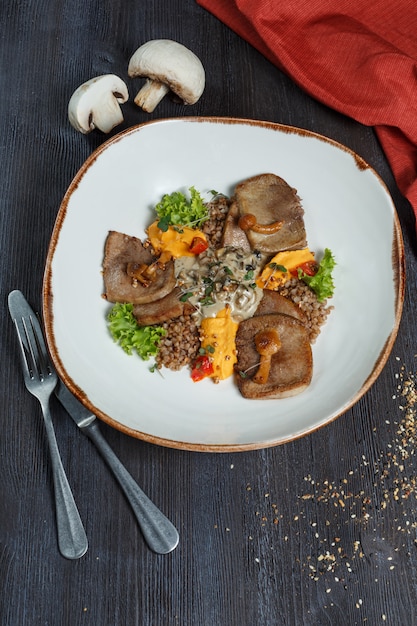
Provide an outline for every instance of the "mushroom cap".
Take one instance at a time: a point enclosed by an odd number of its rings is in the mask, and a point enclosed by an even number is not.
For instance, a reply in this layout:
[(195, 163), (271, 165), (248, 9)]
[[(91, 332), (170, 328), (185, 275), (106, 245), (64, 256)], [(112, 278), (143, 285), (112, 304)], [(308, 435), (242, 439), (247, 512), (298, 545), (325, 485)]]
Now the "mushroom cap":
[(68, 115), (71, 125), (77, 130), (85, 134), (97, 128), (106, 133), (110, 132), (115, 126), (123, 121), (123, 116), (119, 104), (125, 103), (129, 97), (127, 86), (122, 79), (113, 74), (105, 74), (93, 78), (85, 82), (76, 89), (71, 98), (68, 105)]
[(257, 352), (262, 356), (266, 356), (269, 357), (278, 352), (281, 347), (281, 341), (278, 333), (276, 329), (267, 327), (263, 330), (259, 331), (255, 336), (255, 344)]
[(166, 84), (170, 90), (180, 97), (185, 104), (193, 104), (197, 102), (204, 90), (205, 84), (205, 70), (200, 60), (193, 52), (183, 45), (175, 41), (166, 39), (150, 40), (138, 48), (131, 58), (128, 67), (128, 73), (130, 77), (146, 77), (151, 80)]

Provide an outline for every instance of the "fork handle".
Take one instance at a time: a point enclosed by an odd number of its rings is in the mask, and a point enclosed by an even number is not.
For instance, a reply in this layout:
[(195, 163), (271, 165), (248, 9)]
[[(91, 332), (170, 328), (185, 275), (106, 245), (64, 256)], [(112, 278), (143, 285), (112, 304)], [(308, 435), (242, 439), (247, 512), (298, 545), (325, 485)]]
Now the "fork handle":
[(112, 471), (131, 506), (148, 546), (155, 552), (161, 554), (166, 554), (175, 549), (179, 541), (178, 531), (174, 526), (140, 488), (113, 451), (103, 436), (96, 421), (82, 428), (83, 432), (93, 441)]
[(54, 429), (49, 409), (49, 402), (41, 402), (51, 458), (56, 509), (56, 515), (58, 539), (58, 543), (61, 554), (66, 558), (71, 559), (77, 559), (83, 556), (86, 552), (88, 548), (88, 540), (62, 463), (57, 443)]

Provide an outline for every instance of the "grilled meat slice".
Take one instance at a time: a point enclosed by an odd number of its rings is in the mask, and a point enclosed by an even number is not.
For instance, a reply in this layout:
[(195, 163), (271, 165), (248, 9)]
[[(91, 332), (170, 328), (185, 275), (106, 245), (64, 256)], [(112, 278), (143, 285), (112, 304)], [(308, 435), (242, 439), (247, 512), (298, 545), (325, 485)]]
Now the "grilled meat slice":
[[(270, 399), (290, 397), (300, 393), (306, 389), (311, 382), (313, 367), (312, 352), (306, 327), (298, 320), (285, 314), (270, 314), (257, 316), (243, 321), (239, 325), (236, 342), (238, 360), (236, 366), (238, 387), (243, 397), (251, 399)], [(259, 368), (260, 356), (256, 348), (255, 339), (257, 333), (267, 329), (276, 329), (282, 346), (271, 358), (269, 375), (265, 384), (259, 384), (252, 380)]]
[(236, 203), (232, 203), (229, 209), (223, 228), (222, 243), (222, 247), (228, 247), (243, 250), (241, 251), (250, 253), (251, 249), (249, 241), (244, 231), (238, 226), (239, 214), (239, 210)]
[(266, 225), (282, 221), (282, 227), (276, 232), (272, 234), (263, 234), (249, 229), (246, 234), (252, 248), (268, 254), (284, 250), (301, 249), (307, 245), (306, 234), (304, 222), (304, 211), (296, 190), (290, 187), (285, 180), (273, 174), (265, 173), (248, 179), (238, 184), (235, 189), (234, 200), (238, 207), (240, 216), (249, 215), (254, 215), (258, 224)]
[(105, 298), (111, 302), (127, 302), (135, 304), (149, 303), (162, 298), (172, 291), (175, 285), (174, 262), (169, 261), (162, 270), (156, 263), (152, 269), (152, 279), (146, 287), (128, 273), (128, 268), (132, 266), (151, 265), (156, 261), (148, 249), (144, 247), (140, 239), (115, 231), (110, 231), (106, 240), (103, 267), (103, 274), (105, 289)]
[(285, 314), (295, 318), (304, 323), (306, 322), (306, 315), (299, 307), (290, 300), (274, 291), (265, 289), (261, 300), (254, 314), (256, 316), (270, 314)]
[(135, 305), (133, 308), (133, 314), (137, 322), (140, 326), (160, 324), (166, 321), (192, 312), (194, 308), (189, 303), (180, 301), (181, 289), (176, 286), (173, 291), (161, 299), (148, 303)]

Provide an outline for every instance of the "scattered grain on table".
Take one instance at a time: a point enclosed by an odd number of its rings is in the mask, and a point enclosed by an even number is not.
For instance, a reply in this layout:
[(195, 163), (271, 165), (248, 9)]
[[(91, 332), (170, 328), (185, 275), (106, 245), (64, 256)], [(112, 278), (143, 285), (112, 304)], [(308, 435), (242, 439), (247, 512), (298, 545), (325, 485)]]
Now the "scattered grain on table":
[[(312, 500), (325, 506), (345, 509), (353, 522), (358, 536), (349, 546), (342, 546), (336, 536), (328, 547), (327, 532), (321, 543), (324, 548), (315, 558), (312, 554), (309, 564), (310, 574), (314, 580), (318, 580), (321, 574), (327, 571), (336, 571), (341, 565), (348, 573), (352, 572), (352, 564), (365, 556), (360, 538), (363, 531), (373, 526), (378, 513), (390, 507), (400, 507), (402, 501), (417, 497), (417, 477), (411, 461), (414, 454), (417, 435), (417, 423), (416, 418), (417, 402), (416, 373), (408, 370), (401, 364), (399, 371), (395, 376), (395, 392), (392, 397), (393, 401), (392, 418), (384, 422), (394, 427), (392, 439), (371, 464), (375, 479), (372, 492), (367, 493), (363, 490), (354, 490), (351, 486), (352, 479), (359, 472), (363, 472), (371, 463), (363, 454), (359, 466), (351, 470), (338, 483), (325, 480), (321, 483), (317, 482), (308, 474), (304, 480), (310, 488), (301, 496), (301, 500)], [(415, 535), (417, 522), (414, 518), (410, 520), (405, 518), (405, 511), (398, 510), (398, 523), (396, 532)], [(391, 556), (386, 556), (389, 571), (396, 569)], [(332, 526), (332, 521), (328, 520), (328, 525)], [(316, 537), (320, 540), (320, 535), (316, 532)]]
[[(361, 559), (368, 555), (369, 546), (364, 547), (362, 543), (367, 530), (372, 535), (379, 526), (383, 526), (383, 513), (389, 507), (394, 508), (394, 516), (398, 521), (396, 532), (401, 536), (410, 536), (416, 545), (417, 518), (407, 519), (407, 512), (401, 503), (411, 498), (417, 499), (417, 471), (413, 464), (417, 438), (417, 373), (409, 370), (397, 359), (399, 370), (395, 375), (394, 384), (392, 412), (388, 419), (381, 421), (382, 427), (392, 427), (392, 435), (385, 448), (378, 453), (372, 461), (361, 455), (357, 464), (338, 481), (314, 478), (310, 473), (304, 477), (304, 485), (299, 489), (294, 512), (284, 519), (277, 504), (273, 502), (273, 494), (265, 493), (263, 507), (258, 507), (255, 514), (262, 528), (271, 524), (275, 526), (280, 540), (286, 542), (294, 533), (308, 535), (307, 541), (317, 548), (307, 558), (302, 567), (313, 581), (320, 581), (324, 575), (327, 585), (329, 576), (337, 583), (341, 583), (346, 587)], [(384, 552), (385, 537), (379, 537), (379, 553), (385, 564), (384, 573), (395, 571), (395, 556), (399, 551), (408, 549), (405, 541), (398, 548), (387, 545)], [(317, 506), (326, 508), (326, 518), (324, 524), (310, 518)], [(358, 484), (370, 484), (362, 479), (366, 472), (374, 477), (372, 488), (368, 493), (365, 489), (358, 488)], [(344, 546), (341, 536), (346, 537), (347, 532), (340, 532), (345, 524), (349, 525), (349, 535), (353, 538)], [(252, 490), (251, 484), (246, 484), (247, 498)], [(357, 599), (356, 604), (362, 609), (362, 602)]]

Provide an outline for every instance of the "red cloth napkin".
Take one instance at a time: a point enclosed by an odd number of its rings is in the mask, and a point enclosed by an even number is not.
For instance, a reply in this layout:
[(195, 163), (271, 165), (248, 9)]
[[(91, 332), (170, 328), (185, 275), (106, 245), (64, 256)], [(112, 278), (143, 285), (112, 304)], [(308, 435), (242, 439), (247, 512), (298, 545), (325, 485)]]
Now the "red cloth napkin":
[(286, 73), (314, 98), (366, 125), (373, 126), (392, 169), (399, 189), (408, 198), (417, 216), (417, 0), (198, 0), (199, 4), (210, 11)]

